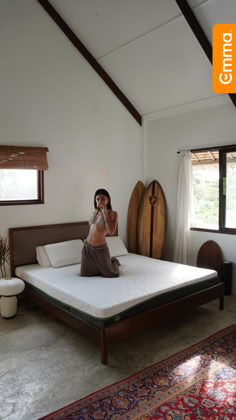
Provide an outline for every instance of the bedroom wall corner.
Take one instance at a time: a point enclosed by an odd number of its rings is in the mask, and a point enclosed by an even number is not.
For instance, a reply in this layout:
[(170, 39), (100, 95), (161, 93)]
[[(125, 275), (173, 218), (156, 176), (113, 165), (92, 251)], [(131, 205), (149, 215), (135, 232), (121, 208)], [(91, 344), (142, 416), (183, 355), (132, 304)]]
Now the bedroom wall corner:
[[(201, 104), (201, 109), (193, 109), (173, 115), (165, 116), (149, 122), (148, 165), (149, 176), (158, 180), (162, 186), (166, 196), (168, 210), (167, 233), (167, 239), (164, 258), (169, 260), (173, 260), (175, 229), (177, 183), (180, 159), (180, 155), (177, 151), (211, 146), (235, 144), (236, 121), (235, 114), (235, 109), (233, 104), (229, 103), (213, 106), (209, 106), (209, 100), (206, 105), (197, 103), (198, 108)], [(224, 259), (233, 262), (233, 293), (236, 294), (236, 256), (234, 251), (236, 247), (236, 235), (228, 235), (216, 233), (191, 231), (191, 243), (189, 256), (191, 264), (195, 265), (198, 251), (201, 245), (206, 241), (211, 239), (216, 241), (222, 248)]]

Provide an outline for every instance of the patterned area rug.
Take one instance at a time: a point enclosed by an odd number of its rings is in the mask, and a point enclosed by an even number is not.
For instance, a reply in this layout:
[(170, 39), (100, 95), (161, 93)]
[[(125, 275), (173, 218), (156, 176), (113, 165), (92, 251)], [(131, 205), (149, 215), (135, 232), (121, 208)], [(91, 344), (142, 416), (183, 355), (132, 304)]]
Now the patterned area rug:
[(96, 420), (100, 419), (119, 420), (165, 420), (236, 420), (236, 325), (227, 328), (163, 361), (149, 367), (127, 378), (77, 401), (41, 419), (54, 420)]

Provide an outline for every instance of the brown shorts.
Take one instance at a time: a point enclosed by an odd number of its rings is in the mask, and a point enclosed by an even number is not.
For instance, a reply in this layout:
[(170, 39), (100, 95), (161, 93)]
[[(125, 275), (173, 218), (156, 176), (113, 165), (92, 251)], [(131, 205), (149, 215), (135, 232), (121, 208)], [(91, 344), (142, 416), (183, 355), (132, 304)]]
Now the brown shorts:
[(91, 245), (85, 240), (84, 245), (82, 251), (81, 268), (80, 275), (87, 277), (93, 276), (114, 277), (119, 277), (119, 266), (120, 264), (117, 258), (114, 257), (110, 257), (109, 249), (107, 244), (96, 246)]

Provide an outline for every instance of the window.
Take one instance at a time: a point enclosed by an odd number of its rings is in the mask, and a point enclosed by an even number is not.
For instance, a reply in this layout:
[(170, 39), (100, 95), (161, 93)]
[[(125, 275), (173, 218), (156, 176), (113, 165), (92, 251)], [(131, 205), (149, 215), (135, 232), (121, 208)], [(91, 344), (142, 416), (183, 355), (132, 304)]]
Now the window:
[(229, 146), (220, 148), (198, 151), (192, 151), (193, 196), (193, 207), (191, 228), (198, 230), (209, 230), (227, 233), (236, 233), (236, 146)]
[(44, 171), (48, 168), (46, 152), (49, 150), (46, 148), (17, 147), (14, 146), (0, 146), (0, 205), (38, 204), (44, 203)]

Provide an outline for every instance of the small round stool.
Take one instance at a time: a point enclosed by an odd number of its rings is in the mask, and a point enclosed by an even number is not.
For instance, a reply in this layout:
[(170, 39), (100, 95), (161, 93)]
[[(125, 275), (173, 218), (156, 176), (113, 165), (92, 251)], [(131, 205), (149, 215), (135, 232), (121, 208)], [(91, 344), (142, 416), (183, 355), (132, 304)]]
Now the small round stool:
[(12, 278), (8, 280), (2, 279), (0, 279), (0, 310), (2, 317), (8, 319), (8, 318), (12, 318), (16, 315), (17, 309), (17, 299), (16, 295), (20, 293), (24, 290), (25, 286), (24, 282), (20, 279), (16, 278)]

